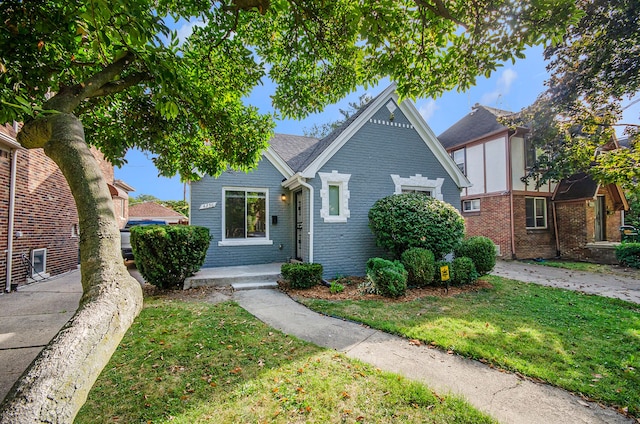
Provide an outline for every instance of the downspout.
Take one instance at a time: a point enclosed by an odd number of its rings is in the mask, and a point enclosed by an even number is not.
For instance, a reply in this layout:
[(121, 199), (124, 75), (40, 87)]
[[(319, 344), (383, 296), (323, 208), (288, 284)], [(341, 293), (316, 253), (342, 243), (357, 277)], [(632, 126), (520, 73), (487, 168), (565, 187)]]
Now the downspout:
[(16, 176), (17, 172), (17, 161), (18, 149), (12, 149), (10, 179), (9, 207), (7, 239), (6, 285), (5, 289), (6, 293), (11, 291), (12, 281), (12, 267), (13, 249), (14, 227), (15, 199)]
[(558, 230), (557, 217), (556, 205), (555, 201), (552, 200), (552, 208), (553, 214), (554, 228), (556, 247), (556, 255), (559, 259), (561, 253), (560, 250), (560, 246)]
[(302, 177), (299, 177), (298, 180), (299, 184), (309, 190), (310, 199), (309, 204), (310, 213), (309, 214), (309, 224), (310, 228), (309, 235), (309, 262), (312, 263), (314, 250), (313, 248), (314, 244), (314, 190), (312, 186), (302, 180)]
[(508, 174), (508, 188), (509, 196), (510, 218), (510, 234), (511, 254), (511, 258), (514, 259), (516, 258), (515, 245), (515, 234), (514, 211), (514, 207), (513, 186), (512, 182), (513, 176), (513, 167), (511, 153), (511, 148), (512, 138), (517, 134), (517, 130), (508, 137), (507, 150), (509, 171)]

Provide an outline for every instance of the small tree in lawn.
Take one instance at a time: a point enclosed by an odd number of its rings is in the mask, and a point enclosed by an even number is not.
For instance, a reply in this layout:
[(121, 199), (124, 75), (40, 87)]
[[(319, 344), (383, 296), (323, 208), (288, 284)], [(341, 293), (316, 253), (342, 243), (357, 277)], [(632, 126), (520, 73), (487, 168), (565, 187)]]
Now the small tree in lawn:
[(436, 259), (441, 259), (455, 248), (464, 236), (464, 221), (461, 215), (454, 207), (447, 203), (419, 193), (408, 193), (385, 197), (375, 202), (369, 213), (369, 225), (376, 238), (377, 245), (389, 251), (399, 258), (406, 249), (417, 247), (430, 250)]

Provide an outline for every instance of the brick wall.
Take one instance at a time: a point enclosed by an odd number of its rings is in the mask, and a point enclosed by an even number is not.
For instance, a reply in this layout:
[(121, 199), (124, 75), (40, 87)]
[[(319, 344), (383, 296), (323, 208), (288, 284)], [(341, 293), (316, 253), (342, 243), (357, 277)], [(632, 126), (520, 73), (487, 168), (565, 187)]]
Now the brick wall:
[[(14, 238), (13, 247), (12, 284), (24, 284), (27, 280), (29, 259), (33, 249), (46, 248), (46, 273), (54, 275), (76, 269), (78, 261), (78, 238), (72, 235), (72, 226), (78, 222), (77, 214), (74, 201), (65, 179), (55, 163), (48, 158), (41, 149), (19, 151), (17, 159), (17, 171), (14, 225), (14, 234), (20, 233), (20, 237)], [(5, 235), (3, 239), (3, 250), (7, 247), (6, 235), (8, 218), (9, 180), (9, 159), (3, 156), (0, 160), (0, 171), (2, 182), (2, 219), (0, 225)], [(4, 289), (6, 285), (6, 255), (4, 255), (0, 277), (0, 288)]]
[(554, 234), (553, 229), (553, 219), (550, 204), (550, 200), (547, 201), (547, 228), (543, 229), (526, 229), (526, 217), (525, 198), (530, 196), (522, 195), (513, 195), (515, 249), (515, 255), (517, 259), (536, 258), (551, 258), (556, 256), (556, 251)]
[(588, 221), (593, 223), (594, 212), (588, 213), (587, 201), (583, 201), (556, 203), (556, 209), (557, 221), (559, 236), (560, 251), (561, 257), (567, 259), (584, 260), (586, 256), (587, 252), (584, 247), (589, 237), (593, 238), (594, 228), (589, 229)]
[(0, 149), (0, 252), (3, 252), (0, 256), (0, 289), (4, 288), (6, 281), (6, 259), (7, 255), (5, 252), (8, 242), (7, 237), (9, 197), (10, 173), (10, 164), (11, 160), (9, 151)]
[(510, 197), (507, 195), (495, 195), (480, 198), (480, 211), (476, 212), (467, 212), (462, 214), (465, 219), (466, 232), (467, 236), (485, 236), (491, 239), (500, 249), (501, 258), (512, 259), (511, 242), (510, 213)]

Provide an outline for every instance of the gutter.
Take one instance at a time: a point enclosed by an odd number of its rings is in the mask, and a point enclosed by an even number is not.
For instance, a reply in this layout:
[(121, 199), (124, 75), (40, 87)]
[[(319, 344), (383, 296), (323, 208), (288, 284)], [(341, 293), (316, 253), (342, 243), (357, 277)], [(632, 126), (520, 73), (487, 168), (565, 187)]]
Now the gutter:
[(512, 185), (513, 173), (513, 166), (511, 154), (511, 149), (512, 139), (518, 132), (516, 129), (512, 134), (508, 136), (507, 150), (508, 162), (509, 166), (508, 179), (509, 205), (510, 209), (510, 233), (511, 255), (511, 259), (516, 259), (515, 244), (515, 234), (514, 211), (513, 184)]
[(11, 152), (11, 161), (10, 182), (9, 207), (7, 239), (6, 283), (5, 288), (5, 292), (11, 292), (12, 282), (12, 268), (13, 248), (14, 226), (16, 181), (17, 169), (17, 158), (18, 150), (14, 148)]
[(309, 262), (313, 264), (314, 244), (314, 187), (303, 181), (299, 176), (298, 181), (301, 186), (306, 187), (309, 191), (310, 200), (309, 205), (309, 211), (310, 209), (309, 218), (309, 224), (310, 228), (309, 233)]

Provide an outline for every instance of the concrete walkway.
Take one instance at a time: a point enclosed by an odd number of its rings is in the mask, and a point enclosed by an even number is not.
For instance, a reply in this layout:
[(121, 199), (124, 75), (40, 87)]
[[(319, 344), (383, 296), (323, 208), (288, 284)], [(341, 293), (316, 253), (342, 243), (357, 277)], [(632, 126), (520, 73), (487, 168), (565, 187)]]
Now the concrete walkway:
[(358, 324), (321, 315), (311, 311), (280, 291), (272, 290), (237, 291), (233, 297), (242, 307), (267, 324), (286, 333), (321, 346), (344, 352), (347, 356), (366, 362), (384, 370), (394, 372), (424, 383), (439, 393), (451, 393), (460, 395), (480, 410), (487, 413), (502, 423), (524, 424), (557, 423), (633, 423), (637, 421), (622, 416), (612, 409), (602, 408), (596, 403), (584, 401), (579, 397), (548, 385), (535, 383), (512, 374), (493, 369), (481, 363), (424, 346), (414, 346), (406, 339), (387, 334)]
[(79, 271), (75, 271), (25, 286), (20, 286), (17, 292), (7, 293), (0, 295), (0, 399), (4, 398), (14, 383), (42, 349), (70, 319), (77, 309), (82, 293)]

